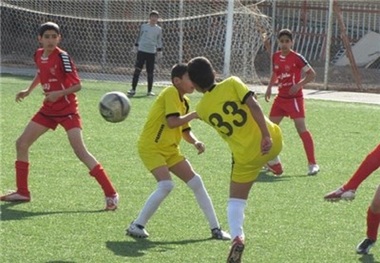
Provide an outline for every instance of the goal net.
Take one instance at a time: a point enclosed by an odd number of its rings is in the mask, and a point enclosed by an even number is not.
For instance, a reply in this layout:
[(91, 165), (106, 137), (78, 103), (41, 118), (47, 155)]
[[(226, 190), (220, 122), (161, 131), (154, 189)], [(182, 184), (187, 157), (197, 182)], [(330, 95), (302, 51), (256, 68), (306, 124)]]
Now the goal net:
[[(76, 63), (82, 78), (105, 79), (120, 81), (130, 81), (134, 70), (135, 54), (131, 52), (135, 42), (141, 23), (147, 23), (150, 10), (157, 10), (160, 14), (159, 24), (163, 29), (163, 58), (156, 62), (155, 81), (170, 81), (170, 68), (176, 63), (189, 61), (194, 56), (206, 56), (214, 65), (217, 75), (221, 77), (236, 75), (247, 82), (254, 83), (259, 81), (256, 74), (255, 61), (257, 53), (263, 50), (263, 42), (271, 35), (271, 27), (270, 18), (260, 13), (259, 4), (265, 1), (242, 0), (209, 0), (81, 0), (1, 0), (1, 64), (3, 68), (7, 67), (23, 69), (33, 68), (33, 53), (38, 46), (37, 35), (37, 29), (40, 24), (49, 21), (53, 21), (60, 25), (63, 39), (60, 46), (67, 50)], [(145, 80), (143, 75), (140, 80)]]

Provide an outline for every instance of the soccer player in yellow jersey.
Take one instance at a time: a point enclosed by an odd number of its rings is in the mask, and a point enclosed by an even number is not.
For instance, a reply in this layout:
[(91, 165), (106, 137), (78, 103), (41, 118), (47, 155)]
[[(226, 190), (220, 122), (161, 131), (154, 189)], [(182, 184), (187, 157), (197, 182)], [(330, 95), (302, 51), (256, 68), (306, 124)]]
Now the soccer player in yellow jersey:
[(227, 262), (232, 263), (241, 262), (241, 258), (244, 248), (244, 234), (243, 230), (244, 212), (249, 192), (261, 169), (265, 164), (276, 157), (280, 152), (282, 148), (282, 134), (279, 126), (271, 122), (264, 116), (263, 112), (252, 91), (237, 77), (230, 77), (216, 84), (214, 70), (208, 59), (204, 57), (195, 57), (188, 64), (188, 74), (196, 90), (204, 94), (196, 108), (197, 115), (202, 120), (214, 128), (223, 139), (227, 142), (232, 153), (233, 160), (230, 184), (230, 197), (228, 203), (228, 219), (231, 236), (233, 240)]
[(148, 221), (158, 208), (160, 204), (172, 190), (174, 186), (171, 176), (172, 173), (179, 177), (193, 192), (200, 207), (208, 220), (211, 231), (212, 238), (222, 240), (230, 240), (230, 235), (222, 230), (215, 213), (213, 205), (201, 178), (193, 169), (189, 161), (181, 154), (179, 145), (182, 138), (191, 144), (193, 144), (200, 154), (204, 152), (205, 148), (204, 144), (195, 137), (190, 128), (189, 122), (197, 117), (195, 112), (189, 112), (189, 99), (184, 95), (187, 93), (192, 93), (194, 88), (188, 76), (186, 64), (177, 64), (172, 68), (171, 77), (173, 85), (164, 89), (159, 95), (153, 104), (138, 142), (138, 148), (139, 154), (144, 164), (153, 175), (157, 181), (157, 189), (150, 195), (138, 216), (130, 225), (126, 231), (128, 235), (139, 238), (147, 238), (149, 235), (145, 228)]

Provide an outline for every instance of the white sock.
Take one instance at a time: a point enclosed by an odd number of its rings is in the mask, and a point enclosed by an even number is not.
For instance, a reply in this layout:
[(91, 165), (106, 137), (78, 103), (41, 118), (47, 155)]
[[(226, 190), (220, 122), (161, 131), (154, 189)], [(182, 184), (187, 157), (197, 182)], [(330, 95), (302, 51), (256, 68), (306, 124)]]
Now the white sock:
[(215, 212), (212, 202), (209, 196), (207, 191), (204, 186), (203, 182), (200, 176), (196, 174), (192, 179), (187, 182), (188, 187), (192, 189), (199, 205), (207, 219), (209, 223), (210, 229), (219, 228), (220, 226), (217, 218)]
[(174, 186), (174, 183), (170, 180), (164, 180), (157, 183), (157, 188), (149, 197), (145, 203), (143, 208), (134, 223), (144, 226), (145, 226), (148, 221), (158, 208), (160, 204), (172, 190)]
[(228, 206), (227, 210), (228, 214), (228, 219), (231, 237), (233, 239), (238, 236), (242, 237), (244, 240), (244, 233), (243, 229), (244, 219), (245, 216), (244, 213), (247, 201), (247, 200), (235, 198), (230, 198), (228, 202)]
[(278, 156), (275, 157), (275, 158), (269, 161), (268, 162), (269, 165), (274, 165), (280, 163), (281, 163), (280, 157)]

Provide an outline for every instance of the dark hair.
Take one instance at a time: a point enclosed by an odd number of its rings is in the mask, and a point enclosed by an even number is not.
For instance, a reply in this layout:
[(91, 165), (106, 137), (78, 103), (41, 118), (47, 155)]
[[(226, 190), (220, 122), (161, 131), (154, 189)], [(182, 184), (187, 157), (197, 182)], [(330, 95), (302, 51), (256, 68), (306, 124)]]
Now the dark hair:
[(155, 10), (152, 10), (149, 15), (150, 18), (152, 16), (155, 15), (159, 17), (159, 12)]
[(188, 64), (188, 71), (190, 80), (202, 89), (206, 90), (210, 88), (214, 83), (215, 81), (215, 77), (214, 70), (210, 61), (205, 57), (196, 57), (192, 59), (191, 59)]
[(53, 30), (58, 34), (60, 34), (60, 29), (58, 25), (56, 23), (52, 22), (48, 22), (41, 24), (38, 30), (38, 35), (42, 37), (45, 31), (49, 30)]
[(175, 77), (182, 78), (182, 76), (188, 72), (188, 68), (186, 64), (182, 63), (179, 63), (174, 65), (171, 70), (171, 79), (173, 80)]
[(284, 35), (289, 37), (291, 41), (292, 39), (293, 41), (293, 35), (291, 31), (292, 30), (287, 29), (284, 29), (280, 30), (278, 34), (277, 39), (280, 39), (283, 35), (284, 37)]

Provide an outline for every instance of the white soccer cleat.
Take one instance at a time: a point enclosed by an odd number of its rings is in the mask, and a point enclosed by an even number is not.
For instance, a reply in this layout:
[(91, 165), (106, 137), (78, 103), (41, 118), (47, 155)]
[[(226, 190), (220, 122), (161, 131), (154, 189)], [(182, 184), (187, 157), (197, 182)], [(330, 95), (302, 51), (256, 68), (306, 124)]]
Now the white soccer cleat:
[(118, 204), (119, 200), (119, 196), (117, 192), (115, 195), (111, 197), (107, 197), (105, 198), (106, 204), (105, 210), (108, 211), (113, 211), (117, 209)]
[(320, 168), (318, 164), (311, 164), (310, 166), (309, 164), (308, 171), (308, 175), (316, 175), (320, 170)]
[(211, 230), (212, 238), (212, 239), (223, 240), (231, 240), (231, 238), (230, 234), (224, 231), (220, 228), (215, 228)]
[(133, 97), (136, 93), (136, 91), (132, 89), (128, 91), (127, 94), (128, 97)]
[(340, 187), (340, 188), (336, 190), (331, 192), (324, 196), (324, 199), (327, 201), (332, 201), (332, 202), (336, 201), (345, 200), (350, 201), (354, 199), (355, 197), (355, 190), (346, 190), (342, 187)]
[(128, 235), (137, 238), (145, 238), (149, 237), (149, 233), (146, 231), (144, 226), (135, 223), (131, 223), (129, 227), (127, 228), (126, 233)]

